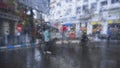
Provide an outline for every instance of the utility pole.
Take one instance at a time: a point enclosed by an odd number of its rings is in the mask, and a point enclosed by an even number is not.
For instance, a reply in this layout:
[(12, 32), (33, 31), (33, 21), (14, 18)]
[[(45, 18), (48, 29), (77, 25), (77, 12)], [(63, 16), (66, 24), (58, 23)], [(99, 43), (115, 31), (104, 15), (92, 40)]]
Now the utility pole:
[(29, 18), (30, 26), (30, 30), (31, 28), (30, 33), (32, 38), (31, 42), (35, 42), (35, 28), (33, 20), (34, 20), (33, 17), (34, 14), (32, 9), (30, 9), (31, 14), (30, 14)]

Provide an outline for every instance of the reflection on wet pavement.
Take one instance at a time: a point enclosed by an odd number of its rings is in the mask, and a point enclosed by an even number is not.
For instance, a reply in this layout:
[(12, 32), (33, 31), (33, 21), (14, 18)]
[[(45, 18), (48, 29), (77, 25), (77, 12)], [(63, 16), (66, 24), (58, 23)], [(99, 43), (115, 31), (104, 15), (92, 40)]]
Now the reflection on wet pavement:
[(85, 44), (83, 43), (79, 44), (61, 45), (55, 45), (54, 49), (53, 50), (53, 55), (42, 54), (41, 50), (38, 48), (26, 48), (22, 49), (12, 50), (1, 52), (0, 53), (0, 68), (120, 68), (120, 43), (118, 42), (98, 42), (94, 43), (92, 42), (87, 43), (89, 44)]

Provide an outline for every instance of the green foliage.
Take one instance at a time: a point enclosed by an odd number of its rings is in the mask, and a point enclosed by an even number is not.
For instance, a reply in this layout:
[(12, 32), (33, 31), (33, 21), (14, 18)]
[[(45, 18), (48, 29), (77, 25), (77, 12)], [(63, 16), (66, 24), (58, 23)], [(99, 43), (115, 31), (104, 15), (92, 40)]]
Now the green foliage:
[(15, 15), (18, 16), (20, 16), (20, 12), (19, 11), (15, 11)]
[(8, 0), (9, 5), (14, 5), (14, 1), (16, 0)]

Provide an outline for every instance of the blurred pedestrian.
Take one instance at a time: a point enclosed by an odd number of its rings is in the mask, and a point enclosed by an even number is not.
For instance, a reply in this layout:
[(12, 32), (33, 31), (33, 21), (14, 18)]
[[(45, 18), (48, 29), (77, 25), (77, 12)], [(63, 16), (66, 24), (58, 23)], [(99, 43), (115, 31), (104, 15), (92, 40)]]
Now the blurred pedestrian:
[(44, 40), (43, 37), (43, 33), (41, 29), (37, 32), (37, 43), (40, 44), (42, 43), (42, 40)]
[(70, 39), (73, 39), (71, 40), (75, 39), (75, 31), (73, 29), (70, 33)]
[(111, 36), (111, 31), (112, 30), (108, 29), (107, 34), (108, 35), (107, 39), (110, 40)]
[(85, 42), (89, 40), (88, 39), (87, 35), (85, 31), (84, 30), (81, 38), (81, 42)]
[(9, 39), (9, 32), (7, 30), (5, 33), (5, 44), (8, 45)]
[(50, 53), (52, 53), (50, 47), (51, 49), (50, 40), (50, 31), (46, 28), (45, 28), (43, 33), (44, 37), (45, 47), (45, 52), (44, 53), (52, 54)]
[(63, 25), (61, 28), (62, 39), (62, 43), (66, 38), (65, 33), (67, 30), (67, 26)]
[(17, 43), (20, 44), (21, 42), (20, 35), (22, 34), (19, 32), (17, 32)]

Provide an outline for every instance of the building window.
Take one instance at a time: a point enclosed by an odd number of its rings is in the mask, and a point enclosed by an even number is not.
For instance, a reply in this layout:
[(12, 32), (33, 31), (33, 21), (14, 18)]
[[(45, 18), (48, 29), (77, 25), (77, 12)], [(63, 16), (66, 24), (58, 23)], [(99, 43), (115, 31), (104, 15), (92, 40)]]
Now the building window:
[(111, 3), (118, 3), (119, 2), (120, 4), (120, 0), (111, 0)]
[(72, 11), (70, 7), (67, 11), (67, 12), (71, 13)]
[(65, 15), (69, 15), (72, 11), (71, 12), (71, 8), (67, 9), (67, 11), (65, 13)]
[(88, 11), (88, 5), (83, 5), (83, 11), (86, 11), (84, 12)]
[(103, 6), (107, 5), (108, 2), (106, 1), (102, 1), (104, 2), (101, 2), (102, 7)]
[(91, 10), (96, 11), (97, 9), (97, 3), (92, 3), (91, 6)]
[(69, 13), (67, 12), (65, 12), (65, 16), (69, 15)]
[(84, 2), (88, 2), (88, 0), (84, 0)]
[(66, 2), (72, 2), (72, 0), (66, 0)]
[(76, 14), (80, 14), (81, 12), (81, 7), (77, 7), (76, 12)]
[(57, 6), (61, 6), (61, 5), (60, 1), (58, 4), (57, 2)]

